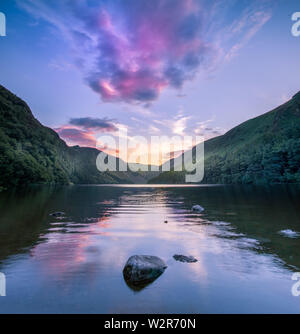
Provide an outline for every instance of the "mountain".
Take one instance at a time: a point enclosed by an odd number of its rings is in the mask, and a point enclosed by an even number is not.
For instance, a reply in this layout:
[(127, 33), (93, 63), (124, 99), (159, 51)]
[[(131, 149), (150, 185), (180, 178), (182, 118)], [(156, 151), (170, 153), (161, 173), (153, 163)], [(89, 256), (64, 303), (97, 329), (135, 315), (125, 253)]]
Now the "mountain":
[(100, 151), (92, 148), (83, 148), (78, 146), (70, 147), (61, 139), (55, 131), (42, 125), (33, 115), (27, 104), (22, 100), (0, 85), (0, 189), (30, 184), (68, 184), (72, 183), (77, 184), (130, 183), (145, 183), (149, 177), (153, 177), (152, 173), (113, 172), (100, 173), (96, 167), (96, 159)]
[[(295, 183), (300, 183), (300, 92), (289, 101), (278, 108), (253, 119), (249, 120), (234, 128), (225, 134), (207, 141), (204, 143), (205, 151), (205, 174), (203, 183), (241, 183), (250, 184)], [(149, 181), (149, 183), (185, 183), (185, 173), (172, 171), (163, 173)], [(171, 161), (171, 166), (175, 164), (175, 161)]]

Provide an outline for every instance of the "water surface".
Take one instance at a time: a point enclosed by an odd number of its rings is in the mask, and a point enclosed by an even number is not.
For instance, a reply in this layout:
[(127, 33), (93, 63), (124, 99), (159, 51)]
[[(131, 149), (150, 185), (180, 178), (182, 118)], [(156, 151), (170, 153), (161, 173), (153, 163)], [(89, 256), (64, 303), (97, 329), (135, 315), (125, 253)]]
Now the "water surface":
[[(0, 194), (0, 272), (5, 273), (7, 281), (7, 297), (0, 297), (0, 313), (249, 313), (300, 312), (300, 297), (294, 297), (290, 291), (295, 282), (290, 279), (294, 272), (300, 271), (300, 239), (287, 237), (277, 232), (287, 229), (300, 232), (300, 192), (297, 186), (251, 187), (209, 186), (197, 187), (71, 186), (55, 188), (32, 188), (16, 192)], [(161, 277), (140, 291), (132, 290), (123, 279), (122, 270), (128, 258), (134, 254), (160, 256), (169, 266)], [(192, 255), (199, 260), (191, 264), (177, 262), (172, 258), (174, 254)], [(201, 204), (206, 210), (200, 214), (191, 212), (191, 206)], [(55, 218), (48, 215), (56, 211), (66, 212), (63, 217)]]

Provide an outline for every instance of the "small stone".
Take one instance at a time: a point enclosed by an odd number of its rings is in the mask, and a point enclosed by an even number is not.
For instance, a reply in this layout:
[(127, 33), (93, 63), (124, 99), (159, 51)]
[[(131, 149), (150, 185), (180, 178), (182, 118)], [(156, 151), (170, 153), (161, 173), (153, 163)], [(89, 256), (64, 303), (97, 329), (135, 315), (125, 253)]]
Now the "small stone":
[(199, 205), (195, 205), (192, 207), (192, 211), (199, 212), (203, 212), (204, 210), (205, 209), (201, 206)]
[(292, 230), (290, 229), (285, 229), (287, 230), (282, 230), (278, 233), (286, 237), (291, 238), (298, 238), (300, 235), (300, 233)]
[(53, 212), (55, 213), (51, 213), (50, 216), (57, 217), (61, 217), (66, 214), (63, 212)]
[(177, 254), (172, 257), (176, 260), (176, 261), (188, 263), (194, 263), (199, 261), (194, 257), (192, 256), (177, 255)]

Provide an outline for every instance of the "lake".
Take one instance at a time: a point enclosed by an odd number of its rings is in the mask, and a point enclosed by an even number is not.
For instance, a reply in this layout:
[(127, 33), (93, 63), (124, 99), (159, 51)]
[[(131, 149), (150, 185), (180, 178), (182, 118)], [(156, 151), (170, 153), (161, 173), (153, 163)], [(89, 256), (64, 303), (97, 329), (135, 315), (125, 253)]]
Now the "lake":
[[(282, 186), (264, 187), (206, 186), (194, 187), (146, 186), (90, 186), (36, 187), (0, 194), (0, 271), (6, 275), (6, 297), (0, 297), (0, 313), (233, 313), (300, 313), (300, 297), (293, 296), (291, 288), (296, 282), (292, 280), (292, 274), (300, 270), (300, 240), (297, 235), (279, 234), (283, 230), (300, 231), (300, 188), (296, 186)], [(154, 255), (164, 260), (168, 266), (164, 273), (151, 284), (138, 291), (129, 287), (124, 280), (122, 271), (127, 259), (133, 255)], [(174, 260), (173, 254), (191, 255), (199, 260), (195, 263), (182, 263)], [(206, 208), (203, 213), (192, 213), (191, 209), (196, 203)], [(66, 213), (61, 217), (53, 218), (50, 214), (59, 211)]]

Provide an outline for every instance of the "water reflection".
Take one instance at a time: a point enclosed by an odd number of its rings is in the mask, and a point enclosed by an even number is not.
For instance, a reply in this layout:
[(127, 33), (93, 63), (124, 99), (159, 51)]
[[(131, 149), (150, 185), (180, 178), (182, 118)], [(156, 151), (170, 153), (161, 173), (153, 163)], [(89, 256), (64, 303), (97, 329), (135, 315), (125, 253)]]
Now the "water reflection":
[[(300, 311), (297, 301), (290, 294), (290, 272), (300, 269), (300, 238), (288, 239), (277, 232), (284, 230), (300, 231), (299, 187), (276, 186), (271, 188), (210, 186), (206, 187), (128, 187), (74, 186), (72, 187), (32, 188), (18, 192), (0, 194), (1, 221), (0, 226), (0, 271), (6, 273), (10, 290), (5, 300), (0, 299), (0, 312), (16, 312), (117, 313), (144, 312), (148, 313), (167, 312), (173, 313), (245, 312)], [(132, 287), (125, 284), (122, 271), (129, 256), (136, 255), (157, 255), (167, 263), (169, 269), (154, 282), (132, 293)], [(193, 264), (175, 262), (173, 254), (181, 254), (197, 258), (198, 262)], [(192, 212), (191, 207), (198, 203), (206, 209), (201, 213)], [(58, 211), (65, 212), (64, 217), (53, 217), (49, 214)]]

